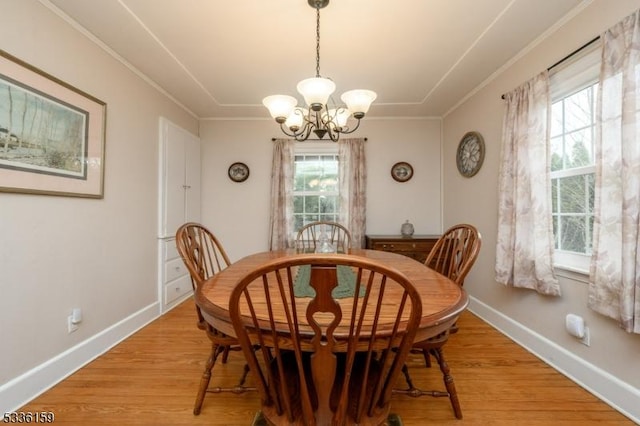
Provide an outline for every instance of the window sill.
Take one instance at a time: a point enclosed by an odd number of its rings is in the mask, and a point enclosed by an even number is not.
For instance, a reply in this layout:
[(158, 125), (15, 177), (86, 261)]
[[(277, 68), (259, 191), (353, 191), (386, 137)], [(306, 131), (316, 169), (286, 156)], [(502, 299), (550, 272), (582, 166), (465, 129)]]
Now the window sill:
[(557, 276), (588, 284), (589, 280), (589, 271), (578, 268), (565, 265), (558, 264), (554, 264), (554, 269)]

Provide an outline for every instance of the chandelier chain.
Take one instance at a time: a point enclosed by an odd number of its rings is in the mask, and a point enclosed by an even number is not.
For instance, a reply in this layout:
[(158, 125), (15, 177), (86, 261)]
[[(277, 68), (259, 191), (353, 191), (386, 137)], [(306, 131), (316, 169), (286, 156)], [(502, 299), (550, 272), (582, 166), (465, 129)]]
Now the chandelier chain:
[(316, 77), (320, 77), (320, 8), (316, 6)]

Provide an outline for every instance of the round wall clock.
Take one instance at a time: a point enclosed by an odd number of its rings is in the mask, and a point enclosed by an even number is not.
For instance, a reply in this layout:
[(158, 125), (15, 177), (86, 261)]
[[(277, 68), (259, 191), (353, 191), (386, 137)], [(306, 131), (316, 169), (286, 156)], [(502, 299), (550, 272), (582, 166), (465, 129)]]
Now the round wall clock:
[(413, 175), (413, 168), (409, 163), (405, 162), (398, 162), (392, 166), (391, 170), (391, 174), (394, 180), (401, 182), (405, 182), (411, 179)]
[(235, 182), (242, 182), (248, 179), (250, 172), (248, 167), (245, 163), (237, 162), (231, 165), (228, 170), (228, 175), (231, 180)]
[(472, 131), (465, 134), (460, 141), (457, 149), (456, 160), (457, 167), (460, 174), (466, 177), (472, 177), (480, 170), (485, 156), (485, 147), (483, 138), (479, 132)]

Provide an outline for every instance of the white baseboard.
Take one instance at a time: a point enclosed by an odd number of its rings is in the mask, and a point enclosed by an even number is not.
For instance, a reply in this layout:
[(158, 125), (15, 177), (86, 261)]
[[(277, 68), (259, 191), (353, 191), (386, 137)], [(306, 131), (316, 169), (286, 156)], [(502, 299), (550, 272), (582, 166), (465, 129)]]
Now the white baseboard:
[(23, 374), (0, 386), (0, 413), (15, 411), (33, 399), (70, 375), (155, 319), (159, 317), (159, 307), (157, 302), (147, 306), (110, 327)]
[(636, 423), (640, 425), (640, 390), (581, 358), (543, 336), (508, 317), (493, 308), (470, 296), (469, 310), (475, 314), (523, 347), (597, 397)]

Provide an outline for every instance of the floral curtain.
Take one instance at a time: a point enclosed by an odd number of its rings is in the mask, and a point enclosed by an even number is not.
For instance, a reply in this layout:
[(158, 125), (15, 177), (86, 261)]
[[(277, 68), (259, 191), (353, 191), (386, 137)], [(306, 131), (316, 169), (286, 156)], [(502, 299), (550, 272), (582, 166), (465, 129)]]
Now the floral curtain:
[(271, 181), (271, 195), (270, 238), (269, 246), (271, 250), (285, 249), (292, 246), (293, 238), (289, 233), (293, 225), (293, 180), (295, 153), (294, 154), (295, 141), (288, 139), (279, 139), (274, 142)]
[(362, 248), (364, 243), (366, 215), (366, 177), (365, 142), (363, 138), (353, 138), (349, 139), (339, 139), (338, 144), (339, 168), (339, 187), (340, 207), (339, 222), (348, 228), (352, 237), (352, 248)]
[(550, 101), (548, 71), (544, 72), (504, 96), (507, 104), (504, 123), (499, 180), (499, 206), (495, 272), (497, 282), (511, 286), (532, 289), (542, 294), (556, 296), (561, 294), (558, 282), (554, 274), (552, 262), (553, 250), (553, 235), (551, 211), (550, 167), (549, 141)]
[(601, 72), (597, 107), (596, 148), (596, 178), (593, 251), (591, 262), (588, 306), (597, 312), (620, 321), (621, 327), (628, 332), (640, 333), (640, 226), (640, 58), (640, 11), (637, 11), (601, 35), (603, 46)]

